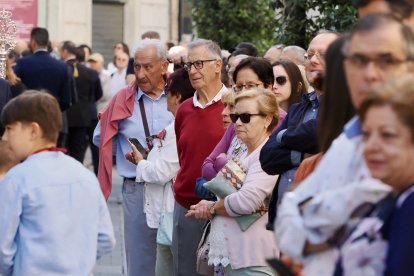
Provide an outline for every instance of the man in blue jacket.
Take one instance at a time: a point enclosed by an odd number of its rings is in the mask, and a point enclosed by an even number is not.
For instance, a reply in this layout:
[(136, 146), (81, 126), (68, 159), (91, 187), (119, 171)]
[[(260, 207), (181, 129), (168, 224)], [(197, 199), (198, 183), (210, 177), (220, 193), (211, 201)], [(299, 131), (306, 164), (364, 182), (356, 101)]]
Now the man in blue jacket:
[(273, 221), (275, 217), (276, 207), (285, 192), (291, 187), (295, 173), (305, 154), (314, 154), (319, 152), (316, 129), (316, 123), (320, 98), (322, 94), (322, 83), (325, 67), (324, 55), (327, 48), (338, 36), (338, 34), (330, 31), (320, 31), (312, 40), (305, 55), (306, 61), (305, 66), (306, 72), (306, 76), (310, 84), (315, 90), (303, 96), (302, 101), (291, 106), (285, 119), (281, 125), (270, 137), (268, 141), (261, 150), (260, 159), (263, 170), (267, 173), (273, 175), (279, 174), (278, 180), (273, 192), (271, 202), (269, 208), (269, 220), (268, 229), (273, 229)]

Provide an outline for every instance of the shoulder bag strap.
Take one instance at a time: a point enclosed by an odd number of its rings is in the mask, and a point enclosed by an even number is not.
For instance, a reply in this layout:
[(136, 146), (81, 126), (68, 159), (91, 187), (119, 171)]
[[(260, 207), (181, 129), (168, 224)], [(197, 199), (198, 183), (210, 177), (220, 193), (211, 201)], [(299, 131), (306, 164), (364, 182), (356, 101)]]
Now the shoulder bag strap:
[[(139, 104), (142, 120), (144, 128), (146, 138), (151, 136), (149, 131), (147, 119), (144, 106), (143, 97), (142, 95), (141, 98), (139, 100)], [(151, 145), (147, 143), (150, 151), (152, 149), (152, 145)]]

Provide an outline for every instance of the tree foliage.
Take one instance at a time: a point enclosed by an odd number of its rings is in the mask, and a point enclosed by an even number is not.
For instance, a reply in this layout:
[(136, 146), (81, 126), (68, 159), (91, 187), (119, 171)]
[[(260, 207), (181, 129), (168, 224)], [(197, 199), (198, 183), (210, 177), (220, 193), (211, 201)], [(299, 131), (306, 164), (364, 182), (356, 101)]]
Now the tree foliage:
[(195, 24), (198, 36), (204, 38), (211, 39), (219, 43), (222, 48), (227, 49), (233, 48), (240, 42), (248, 41), (253, 43), (257, 46), (259, 53), (265, 52), (269, 47), (275, 43), (275, 4), (274, 0), (257, 0), (253, 1), (239, 0), (192, 0), (193, 9), (192, 10), (192, 20)]
[(307, 45), (312, 37), (315, 35), (318, 30), (323, 29), (341, 32), (350, 30), (357, 20), (357, 12), (356, 8), (352, 6), (351, 1), (347, 0), (277, 0), (277, 22), (279, 22), (276, 28), (276, 37), (279, 42), (289, 45), (299, 45), (303, 47)]
[(211, 39), (219, 43), (222, 48), (230, 49), (236, 46), (239, 42), (247, 41), (255, 43), (261, 55), (272, 45), (280, 43), (287, 45), (298, 45), (306, 48), (310, 40), (318, 30), (324, 29), (342, 32), (350, 29), (355, 23), (357, 19), (356, 14), (357, 12), (349, 0), (257, 0), (253, 1), (243, 0), (191, 0), (192, 7), (192, 21), (199, 37)]

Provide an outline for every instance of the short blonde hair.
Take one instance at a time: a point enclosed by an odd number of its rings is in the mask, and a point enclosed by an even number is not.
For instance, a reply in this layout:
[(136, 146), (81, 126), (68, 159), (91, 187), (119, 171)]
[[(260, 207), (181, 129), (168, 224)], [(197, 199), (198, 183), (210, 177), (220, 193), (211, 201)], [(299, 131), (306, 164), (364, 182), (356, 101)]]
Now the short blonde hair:
[(231, 89), (226, 89), (222, 94), (221, 99), (223, 103), (228, 105), (233, 106), (235, 105), (235, 99), (236, 95), (234, 91)]
[(279, 106), (275, 95), (272, 91), (262, 88), (254, 88), (241, 93), (235, 97), (235, 104), (237, 104), (240, 100), (245, 99), (255, 99), (258, 104), (259, 113), (267, 116), (271, 116), (272, 120), (267, 129), (268, 132), (272, 132), (274, 128), (278, 123), (279, 117)]

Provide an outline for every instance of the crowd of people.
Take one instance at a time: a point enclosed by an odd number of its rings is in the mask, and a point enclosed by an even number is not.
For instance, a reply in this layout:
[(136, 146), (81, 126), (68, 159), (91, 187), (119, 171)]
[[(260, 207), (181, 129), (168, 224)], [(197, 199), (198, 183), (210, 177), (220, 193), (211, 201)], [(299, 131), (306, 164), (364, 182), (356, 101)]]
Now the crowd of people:
[[(132, 50), (123, 42), (115, 43), (113, 60), (105, 67), (104, 57), (87, 46), (64, 40), (54, 53), (46, 28), (32, 29), (29, 49), (22, 58), (16, 50), (8, 55), (6, 80), (0, 79), (1, 132), (0, 153), (0, 275), (91, 275), (97, 259), (112, 250), (115, 244), (114, 232), (106, 202), (112, 191), (113, 167), (123, 179), (122, 198), (127, 275), (215, 275), (219, 276), (258, 275), (414, 275), (412, 257), (414, 224), (410, 218), (414, 209), (414, 121), (414, 2), (407, 0), (354, 0), (360, 19), (349, 33), (320, 30), (311, 40), (306, 50), (294, 45), (274, 44), (261, 58), (253, 42), (241, 42), (230, 52), (221, 49), (216, 42), (201, 38), (179, 46), (165, 45), (156, 32), (146, 32)], [(93, 173), (82, 165), (88, 145), (91, 149), (94, 168)]]

